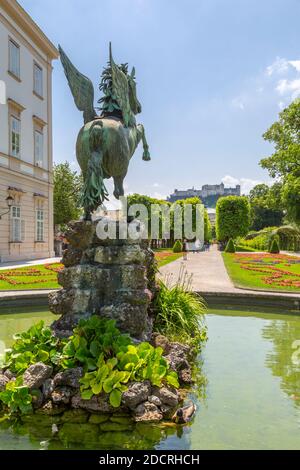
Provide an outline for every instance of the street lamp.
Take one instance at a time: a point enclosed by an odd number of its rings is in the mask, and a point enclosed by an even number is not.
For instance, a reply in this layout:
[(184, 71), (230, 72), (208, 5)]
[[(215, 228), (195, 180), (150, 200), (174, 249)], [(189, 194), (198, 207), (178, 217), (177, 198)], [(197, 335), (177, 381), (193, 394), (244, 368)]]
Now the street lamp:
[(13, 197), (9, 195), (6, 199), (6, 202), (8, 209), (7, 211), (1, 214), (0, 215), (0, 220), (1, 220), (3, 215), (5, 215), (9, 213), (14, 202), (14, 198)]

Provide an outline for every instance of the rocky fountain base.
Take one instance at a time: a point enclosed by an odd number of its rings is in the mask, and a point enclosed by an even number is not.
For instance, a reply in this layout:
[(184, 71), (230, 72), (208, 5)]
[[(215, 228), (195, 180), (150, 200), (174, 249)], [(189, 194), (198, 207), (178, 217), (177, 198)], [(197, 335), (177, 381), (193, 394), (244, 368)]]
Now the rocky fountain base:
[[(71, 336), (73, 328), (80, 318), (85, 318), (97, 313), (102, 317), (116, 320), (119, 329), (128, 333), (134, 338), (145, 340), (151, 338), (152, 326), (152, 319), (150, 313), (150, 305), (155, 289), (155, 281), (156, 265), (153, 252), (148, 248), (148, 242), (144, 240), (121, 239), (100, 239), (96, 234), (97, 222), (79, 221), (71, 224), (66, 234), (70, 247), (64, 252), (63, 263), (65, 267), (58, 275), (58, 279), (63, 288), (57, 292), (50, 294), (49, 303), (51, 312), (62, 316), (53, 325), (53, 330), (57, 336)], [(117, 231), (120, 225), (117, 221)]]
[[(71, 224), (66, 235), (70, 245), (63, 255), (64, 268), (58, 275), (59, 282), (64, 287), (50, 295), (50, 310), (61, 317), (51, 325), (53, 337), (50, 330), (41, 338), (47, 342), (49, 337), (54, 339), (56, 346), (49, 354), (44, 352), (45, 362), (40, 359), (28, 366), (21, 375), (15, 375), (7, 366), (0, 374), (0, 392), (4, 392), (3, 402), (10, 407), (14, 400), (8, 394), (21, 393), (30, 394), (30, 407), (35, 411), (35, 415), (49, 415), (59, 432), (66, 427), (68, 423), (85, 423), (98, 426), (100, 431), (123, 430), (131, 423), (159, 421), (170, 418), (184, 398), (184, 386), (192, 383), (190, 363), (192, 359), (190, 347), (176, 342), (171, 342), (163, 335), (152, 332), (153, 318), (152, 301), (156, 291), (155, 276), (157, 269), (153, 252), (148, 247), (148, 243), (141, 240), (98, 239), (95, 222), (80, 221)], [(59, 344), (66, 344), (65, 338), (73, 337), (68, 342), (74, 341), (74, 329), (81, 319), (89, 321), (80, 323), (78, 341), (81, 340), (82, 324), (94, 321), (98, 316), (104, 319), (113, 319), (120, 331), (129, 334), (131, 344), (126, 352), (127, 356), (125, 364), (130, 364), (130, 347), (138, 351), (141, 341), (148, 341), (151, 345), (145, 344), (158, 359), (148, 363), (141, 362), (145, 374), (136, 378), (131, 368), (115, 369), (121, 356), (112, 356), (114, 342), (110, 343), (110, 352), (104, 362), (103, 353), (94, 353), (92, 368), (82, 357), (83, 353), (78, 357), (71, 351), (57, 350)], [(89, 370), (98, 375), (103, 364), (107, 374), (105, 378), (118, 374), (120, 382), (115, 382), (119, 388), (118, 404), (111, 400), (113, 394), (101, 386), (97, 392), (91, 389), (92, 394), (83, 396), (81, 379), (88, 376), (90, 381)], [(55, 355), (73, 355), (73, 363), (66, 368), (53, 360)], [(84, 339), (83, 352), (90, 354), (92, 345)], [(33, 350), (38, 340), (36, 331), (30, 335)], [(102, 332), (93, 346), (98, 347), (102, 337)], [(28, 347), (24, 342), (21, 346), (25, 352)], [(15, 359), (11, 357), (11, 363), (16, 368)], [(40, 347), (35, 353), (39, 358)], [(22, 398), (20, 398), (20, 408), (22, 411)], [(154, 377), (152, 373), (163, 374)]]

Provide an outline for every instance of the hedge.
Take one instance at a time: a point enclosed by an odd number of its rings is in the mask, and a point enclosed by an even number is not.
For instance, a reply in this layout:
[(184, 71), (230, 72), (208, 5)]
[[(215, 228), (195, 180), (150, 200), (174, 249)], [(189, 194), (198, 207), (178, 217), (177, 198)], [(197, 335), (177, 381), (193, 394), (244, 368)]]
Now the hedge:
[(241, 196), (226, 196), (228, 197), (223, 197), (218, 200), (216, 208), (216, 229), (217, 239), (222, 242), (223, 241), (227, 242), (230, 238), (235, 239), (238, 237), (244, 237), (248, 232), (250, 224), (250, 205), (247, 197)]

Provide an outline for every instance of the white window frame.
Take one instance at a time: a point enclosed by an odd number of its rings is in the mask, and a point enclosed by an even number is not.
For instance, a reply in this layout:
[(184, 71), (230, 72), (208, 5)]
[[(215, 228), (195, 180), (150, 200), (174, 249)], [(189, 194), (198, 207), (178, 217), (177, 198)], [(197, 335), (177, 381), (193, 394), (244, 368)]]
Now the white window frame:
[(40, 65), (35, 62), (33, 64), (33, 90), (35, 94), (42, 98), (43, 96), (43, 69)]
[(9, 47), (9, 64), (8, 69), (11, 74), (17, 78), (20, 79), (20, 47), (13, 39), (9, 38), (8, 49)]
[(34, 129), (34, 153), (35, 165), (41, 167), (43, 166), (44, 148), (43, 150), (44, 144), (44, 138), (43, 134), (40, 130)]
[[(15, 157), (16, 158), (20, 158), (21, 154), (21, 122), (20, 118), (16, 117), (15, 115), (11, 114), (10, 117), (10, 150), (11, 155)], [(14, 126), (14, 123), (17, 123), (17, 127)]]
[(25, 222), (21, 217), (21, 207), (19, 206), (12, 206), (11, 211), (11, 242), (16, 243), (20, 243), (24, 241), (25, 239)]
[(44, 209), (39, 208), (37, 209), (36, 210), (36, 242), (44, 242)]

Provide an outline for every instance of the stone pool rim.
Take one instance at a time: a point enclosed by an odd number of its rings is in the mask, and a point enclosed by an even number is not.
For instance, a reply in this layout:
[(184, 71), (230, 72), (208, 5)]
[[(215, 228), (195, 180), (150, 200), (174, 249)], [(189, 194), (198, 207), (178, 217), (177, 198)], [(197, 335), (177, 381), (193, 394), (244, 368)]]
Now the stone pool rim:
[[(246, 291), (241, 290), (241, 292), (231, 292), (197, 291), (197, 293), (203, 297), (210, 309), (226, 305), (227, 308), (234, 307), (234, 308), (247, 306), (252, 307), (284, 308), (290, 312), (294, 312), (300, 314), (300, 294), (288, 293), (278, 293), (263, 291)], [(4, 291), (0, 292), (0, 307), (20, 307), (33, 306), (48, 307), (48, 294), (59, 289), (49, 289), (51, 290), (27, 291)]]

